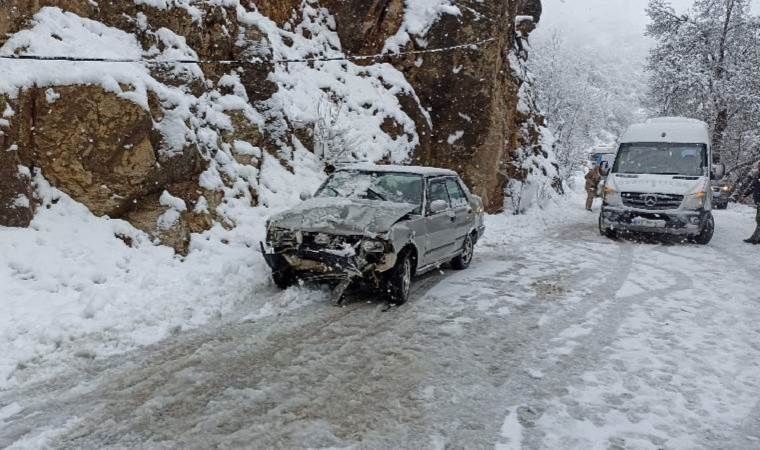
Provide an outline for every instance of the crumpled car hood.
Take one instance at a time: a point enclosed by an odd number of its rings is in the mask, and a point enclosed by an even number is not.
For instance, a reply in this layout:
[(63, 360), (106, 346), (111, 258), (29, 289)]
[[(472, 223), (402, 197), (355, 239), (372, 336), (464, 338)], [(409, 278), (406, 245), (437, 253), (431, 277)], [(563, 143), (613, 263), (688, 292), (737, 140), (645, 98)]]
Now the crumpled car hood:
[(358, 235), (379, 234), (388, 232), (394, 224), (411, 212), (415, 210), (416, 206), (411, 204), (372, 200), (341, 198), (314, 198), (305, 201), (296, 207), (276, 215), (270, 218), (270, 226), (281, 228), (311, 232), (322, 232), (334, 234)]

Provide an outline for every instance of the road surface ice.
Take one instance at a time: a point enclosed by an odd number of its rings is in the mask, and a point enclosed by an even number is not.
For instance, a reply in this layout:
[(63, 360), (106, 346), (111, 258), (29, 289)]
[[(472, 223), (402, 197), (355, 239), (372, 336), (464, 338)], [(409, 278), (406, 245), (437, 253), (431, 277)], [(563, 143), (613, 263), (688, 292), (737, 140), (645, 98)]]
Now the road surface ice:
[(60, 371), (44, 370), (0, 391), (0, 448), (277, 448), (658, 449), (760, 449), (760, 249), (740, 242), (752, 229), (752, 211), (744, 206), (716, 212), (718, 233), (709, 246), (607, 240), (598, 235), (595, 214), (585, 212), (578, 199), (547, 214), (490, 218), (488, 235), (478, 246), (474, 263), (466, 272), (442, 271), (418, 279), (409, 304), (389, 310), (371, 295), (358, 293), (345, 308), (333, 307), (327, 295), (301, 286), (282, 293), (270, 288), (270, 312), (241, 311), (235, 320), (217, 321), (124, 354), (55, 362)]

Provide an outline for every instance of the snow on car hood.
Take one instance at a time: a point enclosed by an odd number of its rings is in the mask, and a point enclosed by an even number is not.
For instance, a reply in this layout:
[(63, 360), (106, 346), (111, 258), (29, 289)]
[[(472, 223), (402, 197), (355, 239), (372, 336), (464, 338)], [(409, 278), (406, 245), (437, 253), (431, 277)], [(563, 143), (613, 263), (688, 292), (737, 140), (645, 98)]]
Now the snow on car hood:
[(663, 175), (641, 174), (637, 175), (623, 174), (613, 174), (609, 176), (608, 184), (619, 192), (653, 193), (685, 195), (708, 190), (707, 185), (707, 177), (691, 177), (667, 175)]
[(270, 226), (286, 229), (337, 234), (378, 234), (388, 232), (395, 223), (418, 207), (411, 204), (372, 200), (341, 198), (314, 198), (305, 201), (296, 207), (273, 216), (270, 220)]

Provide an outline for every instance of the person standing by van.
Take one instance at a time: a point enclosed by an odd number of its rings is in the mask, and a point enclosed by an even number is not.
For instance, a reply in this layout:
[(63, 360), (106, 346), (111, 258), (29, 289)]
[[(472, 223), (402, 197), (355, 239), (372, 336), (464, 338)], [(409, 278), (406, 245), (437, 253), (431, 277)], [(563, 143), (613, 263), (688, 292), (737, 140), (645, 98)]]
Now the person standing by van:
[(752, 174), (753, 181), (746, 193), (747, 195), (751, 192), (757, 210), (756, 215), (756, 229), (752, 236), (744, 241), (744, 242), (756, 245), (760, 244), (760, 163), (759, 161), (757, 168)]
[(598, 186), (604, 175), (604, 168), (600, 163), (592, 167), (586, 176), (585, 189), (587, 193), (586, 209), (591, 212), (594, 200), (597, 195)]

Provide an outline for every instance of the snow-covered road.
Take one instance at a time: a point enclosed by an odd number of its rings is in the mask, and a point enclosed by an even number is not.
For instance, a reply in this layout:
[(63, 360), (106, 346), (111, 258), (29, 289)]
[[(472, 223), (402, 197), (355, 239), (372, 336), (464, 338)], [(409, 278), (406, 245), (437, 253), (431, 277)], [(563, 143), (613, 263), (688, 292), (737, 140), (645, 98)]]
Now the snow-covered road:
[(330, 306), (327, 297), (298, 288), (284, 293), (269, 291), (278, 314), (248, 315), (178, 334), (149, 347), (101, 359), (78, 358), (65, 373), (32, 379), (0, 392), (0, 448), (245, 448), (525, 448), (530, 449), (759, 448), (760, 440), (760, 249), (740, 242), (752, 228), (751, 210), (742, 207), (717, 212), (718, 232), (710, 247), (605, 240), (596, 231), (595, 218), (576, 202), (553, 215), (490, 219), (488, 237), (479, 245), (475, 262), (468, 271), (437, 273), (419, 279), (410, 303), (384, 313), (384, 305), (360, 297), (343, 309)]

